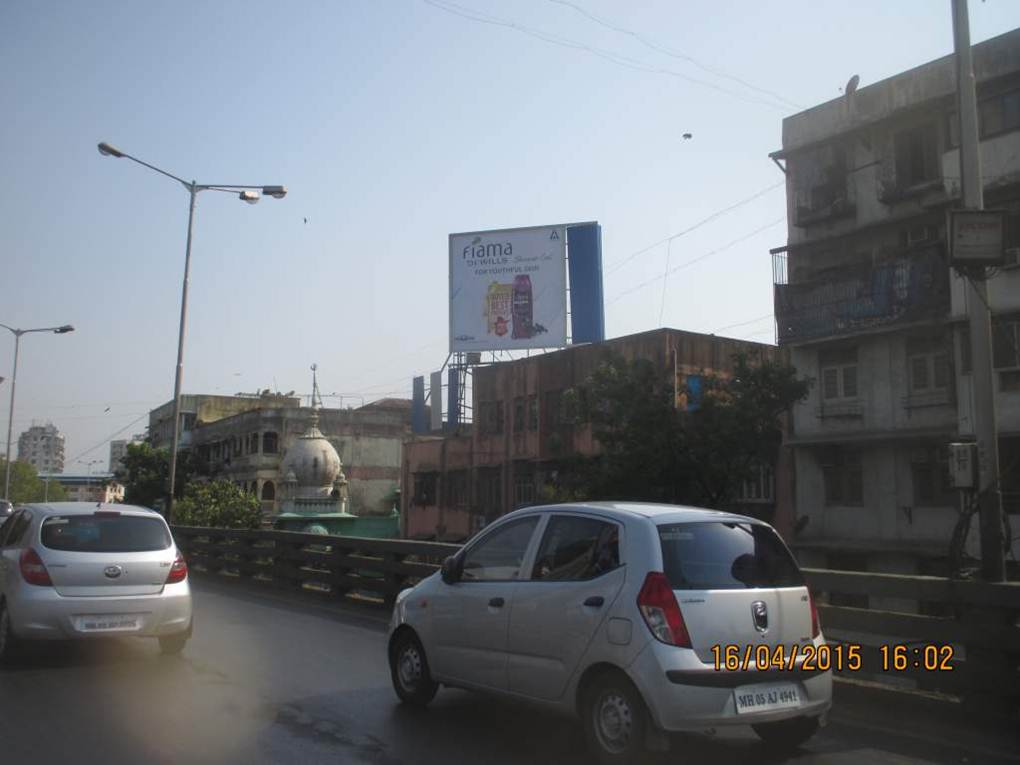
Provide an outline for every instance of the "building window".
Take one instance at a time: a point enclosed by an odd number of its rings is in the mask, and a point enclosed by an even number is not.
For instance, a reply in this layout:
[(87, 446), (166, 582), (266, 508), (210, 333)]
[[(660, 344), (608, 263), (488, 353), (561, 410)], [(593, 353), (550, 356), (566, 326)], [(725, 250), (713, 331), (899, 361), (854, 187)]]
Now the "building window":
[(999, 374), (999, 385), (1001, 391), (1020, 391), (1020, 317), (1009, 317), (1011, 318), (993, 320), (992, 329), (993, 363)]
[(278, 453), (279, 443), (278, 434), (274, 432), (264, 432), (262, 438), (262, 452), (266, 454), (274, 454)]
[(530, 469), (525, 469), (514, 474), (514, 509), (534, 504), (536, 495), (535, 488), (535, 479), (534, 474)]
[(435, 506), (437, 498), (436, 490), (438, 473), (434, 472), (427, 473), (418, 473), (414, 474), (414, 493), (413, 500), (415, 505), (420, 506)]
[(861, 455), (858, 450), (837, 446), (824, 449), (821, 456), (821, 462), (825, 487), (825, 497), (826, 505), (863, 505), (863, 475)]
[(527, 401), (528, 430), (534, 432), (538, 431), (539, 425), (539, 404), (537, 395), (530, 395)]
[[(1003, 437), (999, 439), (999, 457), (1003, 511), (1008, 514), (1020, 514), (1020, 437)], [(1017, 519), (1011, 519), (1015, 533)]]
[(906, 347), (909, 384), (909, 392), (913, 394), (932, 393), (948, 389), (951, 377), (949, 349), (945, 338), (940, 336), (933, 337), (908, 338)]
[(858, 378), (857, 351), (855, 347), (847, 349), (822, 351), (819, 356), (819, 360), (822, 396), (824, 401), (836, 401), (856, 399), (858, 395)]
[(274, 481), (268, 480), (263, 483), (261, 496), (262, 500), (267, 501), (275, 500), (275, 486)]
[[(979, 134), (982, 139), (994, 136), (998, 134), (1020, 129), (1020, 89), (996, 95), (982, 100), (978, 104)], [(959, 122), (955, 111), (949, 115), (949, 147), (957, 147), (959, 143)]]
[(458, 470), (447, 473), (444, 477), (445, 490), (444, 495), (444, 505), (450, 508), (466, 510), (470, 505), (468, 472), (464, 470)]
[(478, 511), (487, 518), (493, 518), (503, 514), (502, 479), (501, 468), (480, 468), (478, 475)]
[(489, 401), (480, 403), (480, 432), (484, 435), (498, 435), (504, 432), (505, 407), (503, 401)]
[(514, 432), (517, 433), (523, 432), (525, 428), (525, 401), (524, 397), (516, 397), (514, 400), (513, 427)]
[(772, 467), (764, 464), (760, 464), (752, 468), (753, 472), (750, 478), (744, 481), (741, 488), (740, 497), (741, 502), (759, 502), (770, 503), (774, 501), (774, 477)]
[(937, 507), (954, 506), (956, 502), (955, 492), (950, 481), (948, 461), (948, 449), (940, 446), (927, 446), (914, 449), (911, 454), (911, 464), (914, 504), (919, 507)]
[(564, 415), (563, 398), (563, 391), (551, 391), (544, 394), (543, 410), (542, 414), (543, 416), (545, 429), (551, 431), (555, 429), (570, 424)]
[(937, 130), (934, 122), (899, 131), (894, 138), (896, 177), (897, 186), (901, 189), (905, 189), (936, 180), (940, 177), (938, 165), (939, 156), (937, 148)]

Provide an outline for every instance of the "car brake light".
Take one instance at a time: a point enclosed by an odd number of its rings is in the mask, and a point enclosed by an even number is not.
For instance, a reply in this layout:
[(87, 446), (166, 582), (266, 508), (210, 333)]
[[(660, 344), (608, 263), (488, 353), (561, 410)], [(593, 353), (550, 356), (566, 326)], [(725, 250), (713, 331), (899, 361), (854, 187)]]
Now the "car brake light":
[(102, 510), (97, 510), (92, 514), (96, 517), (118, 517), (122, 514), (118, 511)]
[(817, 638), (821, 633), (819, 616), (818, 613), (813, 596), (809, 589), (808, 594), (811, 616), (811, 634), (812, 638)]
[(691, 648), (692, 644), (679, 606), (677, 602), (670, 583), (665, 574), (661, 572), (649, 572), (639, 593), (637, 602), (640, 611), (653, 636), (661, 642), (680, 647)]
[(22, 553), (19, 560), (20, 571), (23, 578), (26, 583), (39, 586), (53, 586), (50, 576), (42, 560), (36, 551), (31, 548), (27, 548)]
[(188, 571), (186, 562), (181, 552), (178, 551), (175, 559), (170, 569), (168, 576), (166, 580), (166, 584), (171, 584), (178, 583), (186, 579)]

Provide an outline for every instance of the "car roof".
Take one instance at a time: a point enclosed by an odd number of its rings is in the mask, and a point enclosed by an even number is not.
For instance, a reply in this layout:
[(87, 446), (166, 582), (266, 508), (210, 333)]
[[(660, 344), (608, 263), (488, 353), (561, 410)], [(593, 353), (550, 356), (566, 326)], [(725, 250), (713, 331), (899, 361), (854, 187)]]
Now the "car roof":
[(581, 502), (536, 506), (516, 511), (520, 513), (533, 511), (542, 512), (557, 510), (593, 511), (616, 516), (621, 519), (630, 518), (642, 518), (650, 520), (656, 524), (712, 521), (758, 523), (763, 523), (751, 517), (729, 512), (691, 506), (641, 502), (607, 501)]
[(17, 507), (32, 510), (44, 516), (59, 515), (63, 516), (70, 515), (89, 515), (98, 511), (119, 512), (126, 515), (159, 515), (154, 510), (140, 506), (108, 503), (103, 503), (80, 501), (26, 503)]

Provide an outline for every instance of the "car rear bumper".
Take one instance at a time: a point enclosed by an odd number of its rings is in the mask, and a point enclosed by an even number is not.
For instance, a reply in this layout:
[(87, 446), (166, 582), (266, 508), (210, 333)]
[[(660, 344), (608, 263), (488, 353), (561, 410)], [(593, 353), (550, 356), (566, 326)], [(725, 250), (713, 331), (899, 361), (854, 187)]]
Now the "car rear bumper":
[[(9, 603), (9, 612), (14, 633), (20, 638), (31, 640), (68, 640), (118, 636), (158, 637), (178, 634), (189, 631), (192, 617), (192, 603), (188, 581), (164, 586), (162, 593), (155, 595), (111, 597), (63, 597), (50, 587), (22, 586)], [(122, 626), (110, 629), (95, 628), (96, 616), (135, 618), (135, 626), (126, 628)], [(85, 628), (85, 617), (93, 617), (92, 628)]]
[[(666, 731), (696, 730), (726, 725), (744, 725), (770, 722), (801, 716), (822, 716), (831, 707), (832, 689), (831, 672), (780, 671), (758, 672), (735, 672), (717, 671), (704, 665), (696, 668), (677, 660), (677, 649), (659, 644), (648, 645), (629, 668), (629, 674), (641, 692), (656, 725)], [(797, 706), (749, 712), (737, 712), (735, 689), (759, 689), (784, 687), (795, 686), (800, 700)]]

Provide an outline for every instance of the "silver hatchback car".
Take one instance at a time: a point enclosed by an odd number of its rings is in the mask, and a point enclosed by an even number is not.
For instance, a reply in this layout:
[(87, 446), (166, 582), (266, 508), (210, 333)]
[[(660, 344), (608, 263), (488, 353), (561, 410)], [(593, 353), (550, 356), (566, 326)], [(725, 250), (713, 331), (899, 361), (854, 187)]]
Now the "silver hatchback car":
[(140, 507), (77, 502), (20, 505), (0, 530), (0, 662), (11, 662), (22, 643), (37, 640), (88, 639), (113, 636), (158, 637), (162, 653), (180, 653), (192, 631), (192, 604), (185, 560), (177, 549), (165, 520), (152, 510)]
[(398, 596), (390, 624), (389, 659), (394, 690), (404, 703), (426, 705), (440, 684), (510, 696), (580, 717), (591, 749), (602, 762), (628, 762), (640, 757), (645, 748), (667, 749), (669, 732), (749, 724), (770, 745), (793, 749), (815, 733), (831, 704), (832, 676), (810, 659), (824, 643), (812, 598), (792, 555), (770, 525), (748, 517), (696, 508), (634, 503), (587, 503), (538, 507), (513, 512), (482, 531), (436, 573)]

